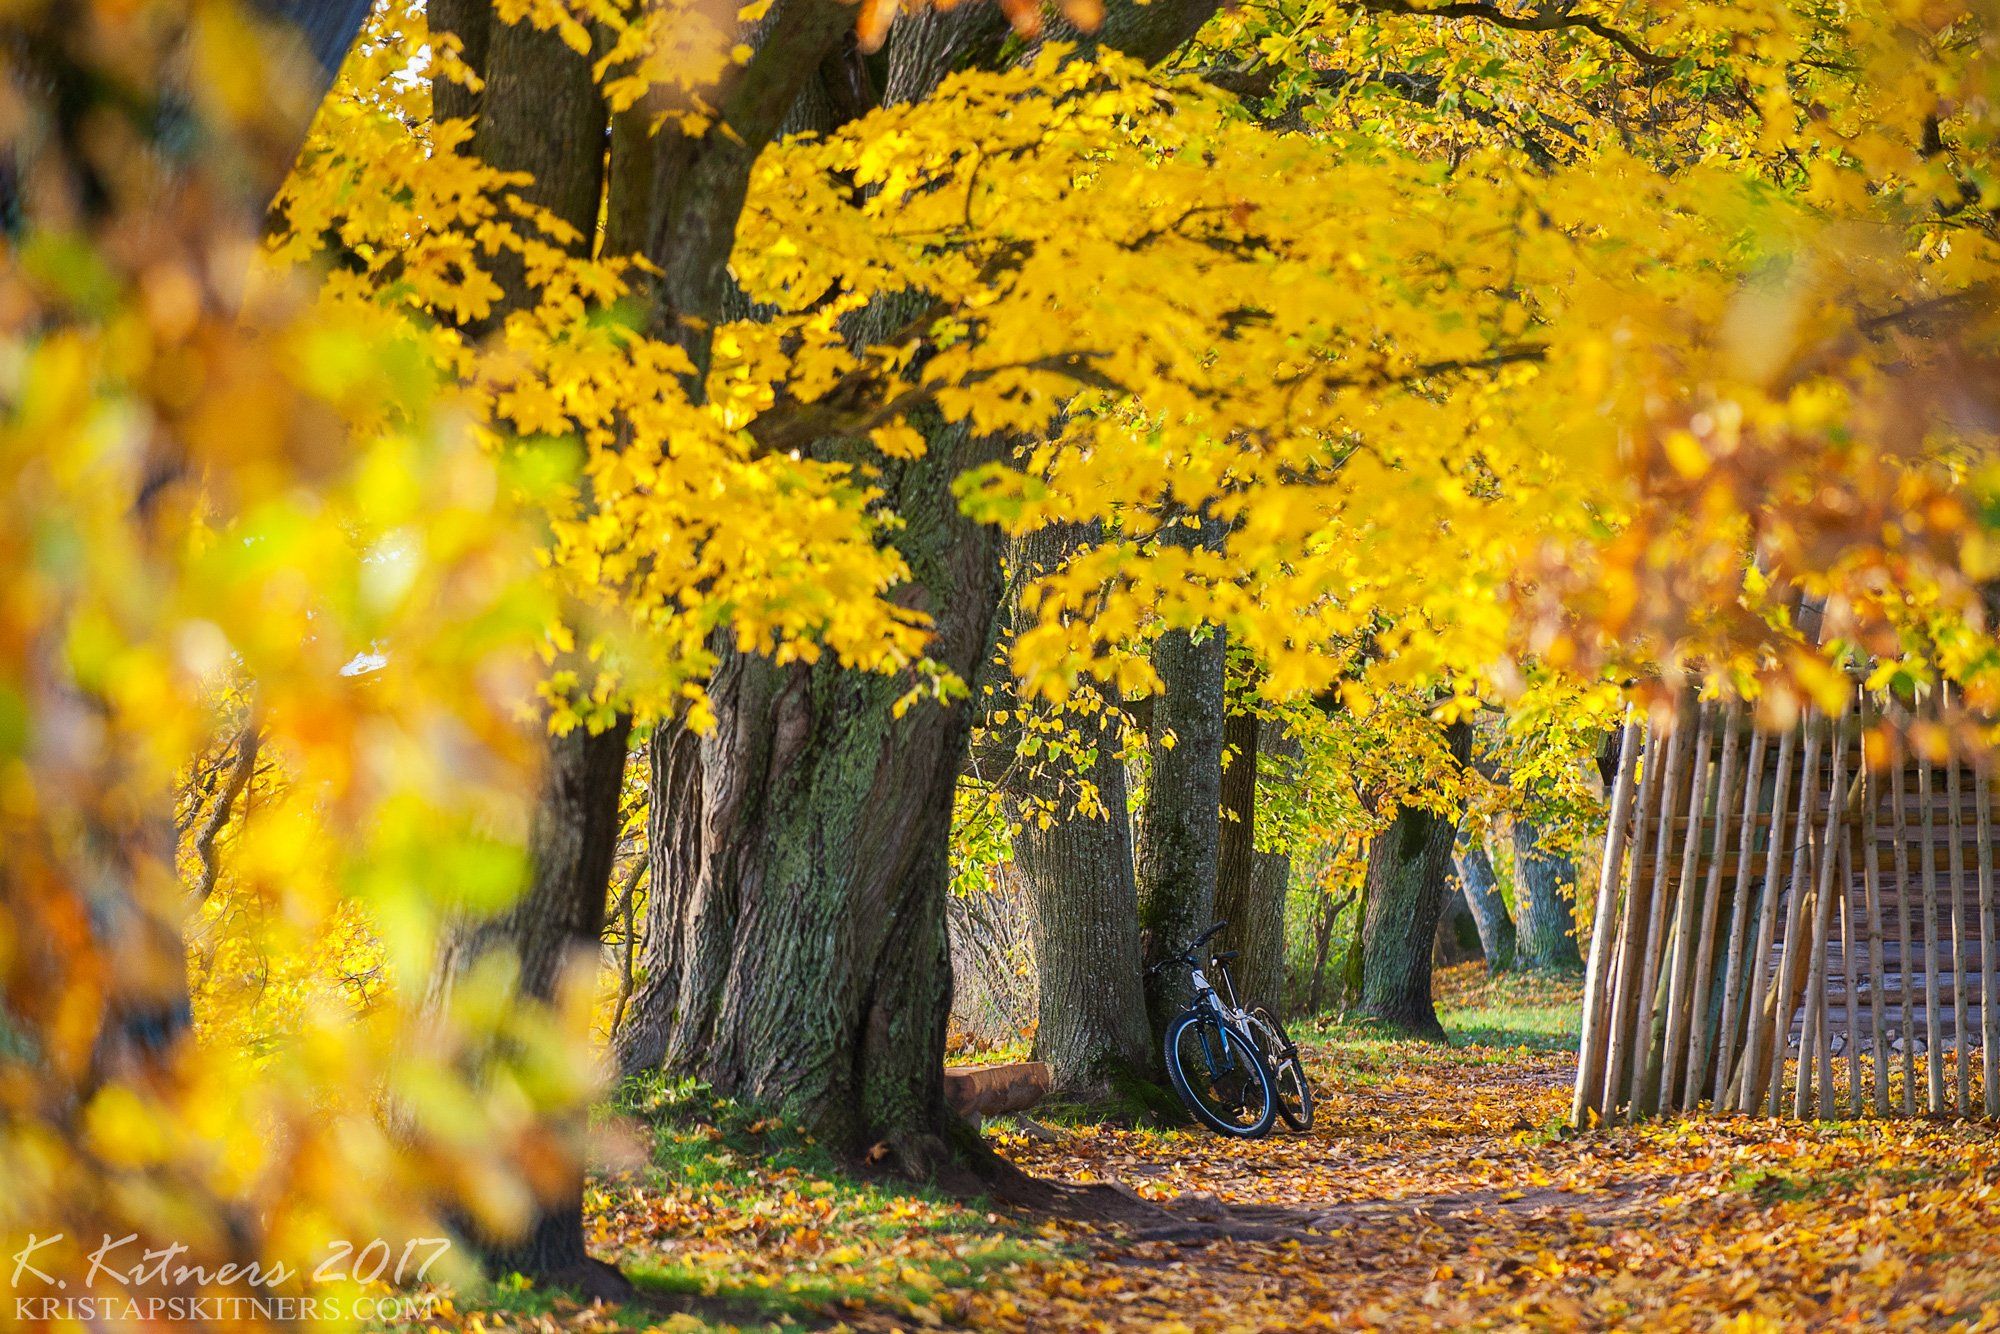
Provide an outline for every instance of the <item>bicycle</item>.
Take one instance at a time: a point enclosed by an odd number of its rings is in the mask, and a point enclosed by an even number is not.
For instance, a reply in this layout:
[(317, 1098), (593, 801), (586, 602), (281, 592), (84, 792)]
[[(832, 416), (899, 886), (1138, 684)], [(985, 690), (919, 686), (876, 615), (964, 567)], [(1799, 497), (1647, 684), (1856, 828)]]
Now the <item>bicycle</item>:
[(1219, 969), (1227, 998), (1210, 983), (1195, 954), (1227, 925), (1217, 921), (1192, 943), (1186, 952), (1154, 964), (1149, 975), (1176, 964), (1189, 968), (1195, 995), (1188, 1007), (1169, 1024), (1164, 1044), (1166, 1065), (1177, 1094), (1197, 1117), (1219, 1133), (1244, 1138), (1263, 1137), (1280, 1115), (1297, 1130), (1309, 1129), (1313, 1113), (1312, 1094), (1296, 1049), (1276, 1019), (1263, 1009), (1247, 1013), (1237, 1002), (1227, 963), (1236, 956), (1233, 951), (1211, 956), (1211, 966)]

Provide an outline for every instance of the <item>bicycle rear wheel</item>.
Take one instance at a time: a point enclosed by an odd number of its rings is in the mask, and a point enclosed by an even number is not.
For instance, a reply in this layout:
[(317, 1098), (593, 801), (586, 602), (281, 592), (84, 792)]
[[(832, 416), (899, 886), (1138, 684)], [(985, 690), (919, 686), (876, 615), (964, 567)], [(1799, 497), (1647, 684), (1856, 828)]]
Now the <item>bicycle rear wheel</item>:
[(1278, 1112), (1278, 1098), (1272, 1074), (1256, 1046), (1218, 1022), (1211, 1012), (1191, 1010), (1177, 1017), (1168, 1028), (1165, 1043), (1166, 1064), (1177, 1093), (1198, 1118), (1221, 1134), (1252, 1139), (1267, 1134)]
[(1311, 1129), (1316, 1103), (1296, 1047), (1276, 1017), (1261, 1007), (1251, 1013), (1253, 1029), (1260, 1038), (1267, 1061), (1272, 1070), (1278, 1113), (1291, 1128), (1302, 1132)]

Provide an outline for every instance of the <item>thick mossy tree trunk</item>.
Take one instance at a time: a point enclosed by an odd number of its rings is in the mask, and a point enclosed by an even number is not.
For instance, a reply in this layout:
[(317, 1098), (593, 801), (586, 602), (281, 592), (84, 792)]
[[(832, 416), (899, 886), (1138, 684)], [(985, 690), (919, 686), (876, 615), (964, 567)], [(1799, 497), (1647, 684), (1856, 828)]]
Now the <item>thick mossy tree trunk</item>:
[[(1432, 998), (1432, 945), (1448, 888), (1456, 821), (1419, 807), (1400, 807), (1392, 823), (1370, 844), (1362, 948), (1361, 1011), (1411, 1035), (1442, 1041), (1445, 1037)], [(1448, 751), (1461, 767), (1470, 759), (1471, 728), (1461, 721), (1447, 727)]]
[[(967, 702), (893, 709), (911, 682), (819, 664), (780, 664), (732, 651), (709, 685), (718, 725), (708, 736), (662, 747), (655, 822), (661, 970), (649, 979), (619, 1053), (628, 1073), (661, 1064), (798, 1119), (838, 1153), (874, 1156), (917, 1175), (949, 1174), (967, 1160), (966, 1136), (943, 1102), (942, 1057), (951, 986), (944, 920), (952, 802), (972, 719)], [(934, 430), (926, 457), (884, 468), (882, 482), (904, 524), (894, 538), (915, 576), (904, 596), (935, 618), (932, 658), (969, 680), (987, 651), (1000, 595), (999, 534), (960, 515), (950, 481), (992, 451), (959, 431)]]
[(1455, 864), (1464, 899), (1475, 921), (1482, 949), (1490, 972), (1507, 971), (1515, 966), (1517, 947), (1516, 927), (1507, 910), (1490, 857), (1481, 838), (1470, 836), (1460, 838)]
[[(1148, 777), (1137, 863), (1140, 923), (1144, 934), (1146, 964), (1181, 953), (1214, 920), (1217, 880), (1224, 714), (1224, 634), (1206, 626), (1198, 631), (1170, 631), (1157, 642), (1152, 660), (1163, 687), (1153, 705)], [(1156, 1043), (1191, 995), (1186, 969), (1175, 967), (1149, 977), (1146, 989), (1149, 1018)]]
[(1256, 797), (1260, 763), (1267, 754), (1282, 763), (1289, 754), (1280, 724), (1244, 711), (1226, 717), (1223, 738), (1228, 758), (1220, 778), (1222, 816), (1218, 845), (1218, 874), (1215, 915), (1230, 924), (1221, 938), (1223, 947), (1239, 954), (1230, 969), (1244, 1001), (1278, 1013), (1282, 1010), (1285, 964), (1284, 920), (1290, 863), (1284, 854), (1256, 851)]
[(1518, 963), (1525, 970), (1540, 972), (1581, 971), (1582, 964), (1577, 940), (1573, 902), (1577, 873), (1574, 863), (1566, 856), (1543, 849), (1541, 830), (1526, 818), (1515, 817), (1512, 836), (1516, 871), (1515, 878), (1519, 925)]
[[(951, 809), (972, 720), (968, 703), (895, 708), (913, 682), (820, 665), (779, 664), (728, 649), (708, 688), (718, 722), (711, 734), (655, 747), (662, 784), (655, 798), (653, 894), (660, 899), (647, 979), (619, 1048), (627, 1074), (663, 1066), (800, 1119), (834, 1150), (973, 1185), (963, 1169), (1000, 1169), (943, 1103), (942, 1061), (951, 982), (945, 924)], [(687, 344), (697, 368), (707, 365), (706, 329), (725, 311), (727, 261), (752, 162), (781, 126), (807, 82), (838, 56), (857, 12), (836, 0), (784, 0), (756, 37), (755, 52), (715, 100), (729, 133), (682, 141), (668, 129), (654, 146), (646, 250), (658, 268), (652, 327)], [(997, 457), (999, 446), (930, 421), (922, 459), (871, 460), (886, 504), (903, 521), (893, 538), (914, 576), (897, 595), (935, 618), (931, 658), (971, 681), (990, 646), (1001, 590), (998, 533), (961, 515), (951, 489), (961, 472)], [(888, 100), (918, 101), (951, 69), (1010, 58), (989, 6), (965, 6), (893, 25), (884, 57)], [(1212, 0), (1109, 4), (1101, 39), (1147, 62), (1163, 58), (1213, 12)]]

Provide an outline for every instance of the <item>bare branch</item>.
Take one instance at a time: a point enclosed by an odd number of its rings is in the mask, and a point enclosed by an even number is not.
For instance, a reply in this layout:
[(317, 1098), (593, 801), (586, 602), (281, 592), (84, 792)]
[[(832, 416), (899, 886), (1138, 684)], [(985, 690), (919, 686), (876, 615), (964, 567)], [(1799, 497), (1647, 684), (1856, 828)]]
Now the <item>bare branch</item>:
[(223, 828), (227, 825), (237, 800), (248, 785), (256, 767), (260, 738), (255, 712), (247, 720), (236, 742), (235, 755), (220, 793), (196, 837), (195, 849), (202, 866), (196, 890), (198, 898), (205, 901), (215, 890), (219, 874), (219, 863), (216, 853), (216, 843)]
[(1368, 12), (1448, 19), (1469, 18), (1511, 30), (1527, 32), (1547, 32), (1573, 28), (1587, 32), (1613, 44), (1638, 63), (1650, 69), (1663, 69), (1675, 64), (1676, 57), (1662, 55), (1647, 48), (1629, 34), (1611, 26), (1595, 15), (1573, 13), (1569, 5), (1539, 6), (1531, 14), (1513, 14), (1480, 0), (1466, 0), (1434, 5), (1416, 5), (1403, 0), (1360, 0), (1360, 8)]

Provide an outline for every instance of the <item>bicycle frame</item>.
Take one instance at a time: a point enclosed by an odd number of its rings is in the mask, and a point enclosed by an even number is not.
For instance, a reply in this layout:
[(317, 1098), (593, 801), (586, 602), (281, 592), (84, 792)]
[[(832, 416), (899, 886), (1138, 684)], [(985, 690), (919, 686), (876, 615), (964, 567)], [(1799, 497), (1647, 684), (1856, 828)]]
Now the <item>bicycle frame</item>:
[[(1204, 971), (1198, 966), (1190, 967), (1190, 979), (1195, 993), (1190, 1008), (1205, 1008), (1212, 1012), (1217, 1022), (1255, 1049), (1257, 1045), (1248, 1015), (1236, 1002), (1232, 981), (1225, 966), (1219, 965), (1224, 985), (1229, 989), (1228, 999), (1209, 981)], [(1228, 1043), (1224, 1043), (1219, 1064), (1218, 1054), (1207, 1050), (1209, 1039), (1206, 1031), (1202, 1035), (1204, 1054), (1211, 1071), (1219, 1073), (1233, 1069), (1235, 1062)]]

